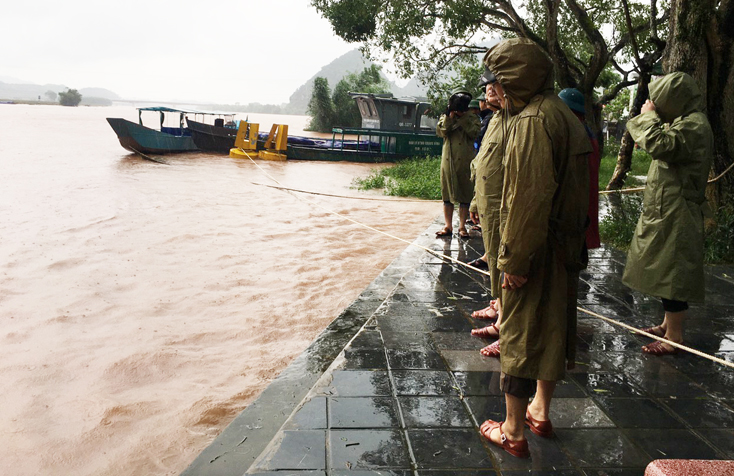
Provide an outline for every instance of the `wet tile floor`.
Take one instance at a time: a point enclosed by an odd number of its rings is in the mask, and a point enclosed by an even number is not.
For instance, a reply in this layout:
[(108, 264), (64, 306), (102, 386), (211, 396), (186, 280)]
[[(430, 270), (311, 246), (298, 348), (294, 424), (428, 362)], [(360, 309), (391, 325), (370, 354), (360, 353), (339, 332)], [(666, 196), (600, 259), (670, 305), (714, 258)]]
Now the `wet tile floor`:
[[(577, 367), (558, 385), (552, 407), (555, 437), (546, 440), (526, 431), (532, 458), (519, 460), (490, 445), (478, 435), (478, 426), (486, 419), (504, 419), (504, 399), (499, 389), (499, 360), (480, 356), (478, 350), (489, 342), (470, 336), (470, 330), (487, 322), (470, 319), (471, 312), (486, 305), (488, 283), (483, 276), (442, 260), (417, 248), (409, 246), (305, 352), (193, 462), (184, 475), (326, 475), (473, 476), (496, 475), (640, 475), (653, 459), (734, 459), (734, 371), (691, 354), (652, 358), (639, 352), (646, 339), (598, 319), (579, 312)], [(615, 250), (603, 249), (592, 252), (588, 269), (582, 273), (578, 306), (639, 328), (655, 324), (662, 319), (661, 305), (654, 299), (629, 290), (620, 282), (626, 256)], [(707, 304), (691, 306), (685, 343), (730, 362), (734, 361), (734, 266), (707, 269)], [(432, 237), (438, 226), (434, 224), (415, 242), (465, 262), (481, 255), (481, 239), (439, 240)]]

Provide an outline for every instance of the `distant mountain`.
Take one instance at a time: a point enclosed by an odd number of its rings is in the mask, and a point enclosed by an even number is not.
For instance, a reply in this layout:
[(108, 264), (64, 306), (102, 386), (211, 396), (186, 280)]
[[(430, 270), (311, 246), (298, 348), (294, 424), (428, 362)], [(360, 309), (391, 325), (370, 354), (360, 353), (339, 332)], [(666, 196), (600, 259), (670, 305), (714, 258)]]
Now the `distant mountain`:
[[(0, 82), (0, 99), (12, 100), (35, 101), (40, 97), (42, 101), (47, 101), (46, 92), (50, 91), (57, 94), (65, 91), (69, 89), (67, 86), (58, 84), (48, 84), (40, 85), (32, 83), (23, 82), (19, 83)], [(111, 101), (120, 99), (120, 96), (109, 90), (102, 88), (83, 88), (78, 90), (83, 98), (82, 104), (107, 105), (111, 104)]]
[[(362, 53), (358, 49), (354, 49), (338, 58), (322, 68), (319, 72), (298, 88), (290, 97), (290, 101), (286, 108), (287, 111), (292, 114), (305, 114), (311, 97), (314, 81), (316, 77), (324, 77), (328, 80), (329, 85), (332, 90), (340, 80), (350, 73), (358, 73), (373, 63), (363, 57)], [(401, 88), (385, 78), (391, 86), (391, 91), (395, 97), (411, 96), (415, 97), (417, 96), (422, 97), (426, 95), (425, 89), (414, 79)]]

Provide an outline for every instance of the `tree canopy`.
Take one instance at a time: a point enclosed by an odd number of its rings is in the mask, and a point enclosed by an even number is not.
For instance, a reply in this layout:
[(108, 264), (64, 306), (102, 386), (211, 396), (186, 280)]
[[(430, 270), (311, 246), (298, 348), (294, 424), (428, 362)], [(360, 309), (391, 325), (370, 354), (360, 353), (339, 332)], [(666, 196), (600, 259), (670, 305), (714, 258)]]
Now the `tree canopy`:
[(75, 89), (69, 89), (65, 92), (58, 92), (59, 103), (64, 106), (70, 106), (74, 107), (78, 106), (82, 99), (82, 95)]
[(308, 111), (312, 118), (309, 128), (313, 130), (324, 132), (330, 132), (334, 126), (351, 127), (361, 127), (361, 115), (355, 101), (348, 93), (353, 92), (379, 94), (390, 92), (390, 84), (381, 76), (381, 68), (376, 65), (371, 65), (358, 73), (350, 73), (340, 80), (335, 87), (332, 95), (329, 89), (328, 82), (325, 78), (316, 78), (319, 86), (315, 83)]

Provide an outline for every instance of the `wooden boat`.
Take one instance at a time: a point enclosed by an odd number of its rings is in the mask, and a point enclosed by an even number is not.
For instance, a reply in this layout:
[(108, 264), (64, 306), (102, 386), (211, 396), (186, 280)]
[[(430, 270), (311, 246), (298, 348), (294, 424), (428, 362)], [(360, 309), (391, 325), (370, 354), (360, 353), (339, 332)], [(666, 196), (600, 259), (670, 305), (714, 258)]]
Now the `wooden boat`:
[(207, 124), (203, 122), (199, 122), (187, 117), (186, 120), (192, 138), (196, 146), (201, 150), (218, 152), (227, 154), (234, 145), (238, 130), (238, 124), (232, 120), (233, 115), (229, 114), (230, 119), (226, 121), (220, 118), (215, 119), (214, 124)]
[[(135, 123), (121, 118), (107, 118), (108, 122), (116, 134), (123, 148), (135, 152), (150, 154), (161, 154), (194, 151), (199, 149), (192, 138), (191, 131), (185, 126), (184, 122), (188, 115), (207, 117), (213, 117), (222, 116), (232, 118), (234, 114), (214, 112), (208, 112), (162, 107), (138, 108), (139, 122)], [(157, 112), (159, 119), (159, 129), (154, 129), (143, 125), (142, 112)], [(218, 117), (223, 124), (224, 118)]]

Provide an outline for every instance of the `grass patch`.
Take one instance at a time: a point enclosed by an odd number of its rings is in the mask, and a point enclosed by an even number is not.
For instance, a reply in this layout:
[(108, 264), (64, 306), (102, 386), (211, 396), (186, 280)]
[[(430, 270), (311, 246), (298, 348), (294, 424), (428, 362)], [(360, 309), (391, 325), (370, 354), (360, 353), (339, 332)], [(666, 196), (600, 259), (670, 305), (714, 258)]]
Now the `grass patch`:
[(441, 200), (440, 175), (441, 157), (434, 156), (432, 157), (419, 157), (403, 160), (393, 166), (384, 168), (380, 170), (375, 170), (366, 178), (357, 178), (353, 180), (353, 186), (359, 190), (384, 189), (386, 195), (418, 198), (432, 200)]
[[(618, 152), (619, 154), (620, 143), (610, 139), (605, 142), (604, 150), (602, 154), (599, 173), (599, 181), (600, 189), (604, 189), (611, 179), (616, 166)], [(646, 176), (653, 158), (647, 152), (641, 149), (634, 149), (631, 162), (631, 169), (627, 176), (626, 187), (633, 187), (640, 186), (645, 183), (641, 180), (634, 176)]]
[(601, 219), (599, 223), (599, 230), (601, 241), (616, 248), (624, 250), (629, 249), (636, 225), (642, 210), (642, 194), (629, 194), (613, 197), (609, 197), (607, 201), (608, 208), (607, 212)]

